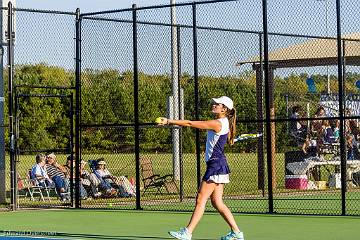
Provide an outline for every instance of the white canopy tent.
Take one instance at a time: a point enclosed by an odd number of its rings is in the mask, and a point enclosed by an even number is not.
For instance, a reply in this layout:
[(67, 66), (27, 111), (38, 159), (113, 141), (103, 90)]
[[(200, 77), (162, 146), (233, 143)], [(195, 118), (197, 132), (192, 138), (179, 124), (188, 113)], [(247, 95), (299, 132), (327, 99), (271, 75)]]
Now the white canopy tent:
[[(309, 37), (306, 39), (311, 39), (301, 43), (270, 51), (268, 55), (269, 59), (269, 69), (268, 74), (270, 94), (270, 114), (272, 119), (275, 118), (274, 97), (273, 91), (274, 87), (274, 70), (281, 68), (295, 68), (321, 66), (334, 66), (338, 65), (338, 53), (337, 38), (329, 37), (325, 38), (313, 37)], [(354, 33), (342, 36), (342, 50), (343, 64), (345, 65), (360, 66), (360, 33)], [(235, 64), (238, 66), (245, 64), (252, 64), (256, 74), (257, 114), (257, 119), (263, 119), (263, 59), (257, 56)], [(258, 188), (264, 190), (265, 182), (264, 184), (265, 169), (263, 147), (263, 138), (261, 137), (258, 142)], [(276, 185), (275, 138), (275, 122), (270, 123), (271, 128), (272, 160), (271, 158), (273, 181), (272, 185), (275, 189)], [(263, 134), (263, 122), (258, 122), (258, 132)]]

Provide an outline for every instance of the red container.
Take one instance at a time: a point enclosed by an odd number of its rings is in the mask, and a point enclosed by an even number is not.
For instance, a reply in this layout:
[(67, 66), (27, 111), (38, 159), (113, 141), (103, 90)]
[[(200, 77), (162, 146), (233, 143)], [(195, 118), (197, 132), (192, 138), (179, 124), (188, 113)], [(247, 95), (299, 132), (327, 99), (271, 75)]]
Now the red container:
[(130, 180), (129, 180), (132, 186), (135, 186), (135, 181), (134, 177), (131, 177)]
[(307, 175), (286, 175), (285, 178), (285, 187), (288, 189), (307, 189), (308, 181)]

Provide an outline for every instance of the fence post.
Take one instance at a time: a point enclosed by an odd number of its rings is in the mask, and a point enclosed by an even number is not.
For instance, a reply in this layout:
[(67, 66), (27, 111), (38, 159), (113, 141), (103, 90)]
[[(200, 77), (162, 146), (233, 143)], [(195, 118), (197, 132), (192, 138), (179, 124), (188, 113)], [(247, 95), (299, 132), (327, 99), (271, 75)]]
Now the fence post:
[[(5, 138), (4, 134), (5, 128), (4, 118), (5, 114), (4, 109), (5, 100), (4, 91), (4, 86), (5, 86), (3, 77), (4, 71), (0, 71), (0, 127), (0, 181), (0, 204), (6, 204), (6, 170), (5, 147)], [(0, 18), (1, 25), (0, 30), (1, 28), (0, 47), (0, 63), (1, 69), (4, 69), (3, 63), (4, 53), (4, 47), (2, 46), (6, 46), (6, 39), (3, 39), (4, 35), (3, 34), (4, 29), (3, 28), (5, 24), (3, 21), (4, 11), (2, 8), (1, 13), (1, 20)]]
[(75, 107), (75, 208), (80, 208), (80, 194), (79, 190), (80, 188), (79, 183), (80, 175), (79, 171), (80, 161), (80, 147), (81, 115), (81, 19), (80, 10), (78, 7), (76, 10), (76, 60), (75, 58), (76, 66), (75, 72), (76, 76), (76, 81), (75, 90), (76, 88)]
[(271, 126), (270, 93), (271, 90), (269, 84), (269, 77), (270, 75), (268, 50), (268, 38), (267, 11), (267, 0), (262, 0), (263, 20), (264, 44), (264, 72), (265, 96), (266, 130), (266, 142), (267, 160), (268, 182), (268, 193), (269, 197), (268, 199), (269, 209), (269, 213), (274, 213), (273, 206), (273, 179), (272, 172), (273, 174), (272, 165), (272, 152), (271, 133), (272, 131)]
[[(194, 88), (195, 110), (195, 119), (199, 121), (199, 92), (198, 87), (199, 89), (198, 76), (198, 64), (197, 33), (197, 29), (196, 8), (196, 4), (194, 1), (192, 5), (193, 21), (193, 44), (194, 66)], [(199, 189), (201, 182), (201, 167), (200, 156), (200, 133), (199, 129), (196, 129), (196, 148), (197, 170), (197, 186)]]
[[(5, 136), (4, 134), (5, 128), (4, 115), (5, 117), (4, 108), (5, 101), (4, 90), (4, 71), (0, 71), (0, 204), (6, 204), (6, 169), (5, 146)], [(4, 48), (6, 39), (3, 39), (3, 34), (1, 33), (0, 42), (1, 42), (0, 51), (0, 63), (1, 69), (4, 69), (3, 63), (4, 57)], [(1, 31), (2, 33), (3, 32), (4, 20), (2, 16), (0, 20), (1, 24)], [(4, 10), (0, 10), (2, 11), (0, 15), (3, 16), (4, 14)]]
[(16, 211), (17, 207), (17, 181), (15, 151), (15, 137), (14, 133), (13, 110), (13, 75), (14, 53), (14, 44), (13, 39), (14, 35), (13, 30), (13, 9), (12, 4), (10, 1), (8, 4), (8, 27), (7, 31), (8, 31), (7, 35), (8, 37), (7, 41), (8, 45), (8, 102), (9, 124), (10, 146), (10, 164), (11, 186), (11, 209)]
[(142, 210), (140, 202), (141, 202), (140, 187), (140, 155), (139, 136), (140, 132), (139, 125), (139, 118), (138, 93), (139, 89), (138, 82), (139, 78), (138, 73), (138, 48), (137, 43), (138, 45), (137, 32), (137, 15), (136, 4), (131, 5), (133, 9), (132, 13), (133, 21), (133, 54), (134, 88), (134, 107), (135, 137), (135, 151), (136, 173), (136, 209), (138, 210)]
[[(179, 89), (180, 83), (179, 73), (179, 69), (178, 42), (179, 44), (178, 37), (179, 39), (176, 23), (176, 5), (172, 5), (170, 9), (171, 15), (171, 57), (172, 93), (172, 97), (173, 101), (169, 104), (173, 105), (173, 119), (179, 119), (180, 112), (179, 105), (180, 98), (179, 93), (180, 93)], [(172, 128), (173, 157), (173, 174), (175, 180), (180, 180), (180, 132), (180, 128)], [(172, 0), (172, 4), (176, 4), (174, 0)]]
[[(257, 109), (257, 117), (259, 121), (257, 125), (258, 133), (264, 133), (263, 112), (263, 90), (264, 86), (263, 81), (263, 72), (264, 74), (263, 65), (263, 38), (261, 32), (259, 35), (259, 55), (260, 65), (255, 68), (256, 72), (256, 87)], [(262, 195), (265, 196), (265, 175), (264, 170), (265, 172), (264, 159), (264, 137), (262, 134), (258, 139), (257, 143), (258, 161), (258, 189), (262, 189)]]
[(343, 94), (344, 88), (343, 81), (344, 83), (343, 74), (343, 55), (342, 48), (341, 33), (341, 29), (340, 0), (336, 0), (336, 4), (337, 26), (337, 46), (338, 68), (338, 72), (339, 104), (340, 126), (339, 132), (340, 130), (340, 148), (341, 170), (341, 191), (342, 205), (341, 207), (342, 211), (342, 215), (346, 215), (346, 191), (347, 187), (346, 178), (346, 166), (347, 168), (346, 161), (345, 143), (344, 132), (344, 111), (343, 106), (344, 102), (344, 98)]
[[(183, 96), (183, 92), (181, 88), (180, 82), (181, 78), (181, 34), (181, 29), (178, 25), (176, 28), (177, 34), (177, 49), (178, 63), (178, 67), (177, 72), (179, 81), (178, 82), (178, 93), (179, 99), (178, 103), (179, 115), (179, 119), (183, 120), (184, 118), (184, 111)], [(183, 201), (184, 192), (183, 185), (184, 172), (183, 171), (183, 142), (182, 134), (183, 130), (181, 127), (179, 130), (179, 163), (180, 173), (179, 177), (180, 183), (180, 201)]]
[[(4, 132), (5, 128), (4, 117), (5, 113), (4, 112), (4, 105), (5, 101), (4, 92), (4, 84), (3, 71), (0, 71), (0, 203), (5, 204), (6, 202), (6, 170), (5, 149), (5, 139)], [(0, 46), (0, 65), (1, 69), (4, 69), (3, 64), (4, 50), (3, 46)], [(1, 44), (3, 42), (2, 38), (1, 40)]]
[(74, 122), (73, 101), (74, 97), (73, 93), (71, 93), (70, 98), (70, 102), (69, 106), (70, 110), (69, 109), (70, 127), (70, 133), (69, 148), (71, 165), (70, 166), (70, 180), (71, 178), (70, 185), (70, 197), (72, 206), (74, 207), (73, 190), (73, 180), (72, 182), (74, 171), (73, 161), (74, 153)]

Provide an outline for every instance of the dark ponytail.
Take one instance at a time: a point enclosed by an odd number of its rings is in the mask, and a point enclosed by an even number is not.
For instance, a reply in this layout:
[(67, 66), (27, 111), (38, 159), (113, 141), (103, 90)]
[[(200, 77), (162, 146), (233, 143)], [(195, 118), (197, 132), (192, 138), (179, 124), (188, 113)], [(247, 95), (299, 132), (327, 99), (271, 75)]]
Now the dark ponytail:
[(226, 114), (229, 122), (229, 132), (227, 142), (229, 144), (233, 146), (236, 133), (236, 110), (234, 107), (232, 110), (228, 109)]

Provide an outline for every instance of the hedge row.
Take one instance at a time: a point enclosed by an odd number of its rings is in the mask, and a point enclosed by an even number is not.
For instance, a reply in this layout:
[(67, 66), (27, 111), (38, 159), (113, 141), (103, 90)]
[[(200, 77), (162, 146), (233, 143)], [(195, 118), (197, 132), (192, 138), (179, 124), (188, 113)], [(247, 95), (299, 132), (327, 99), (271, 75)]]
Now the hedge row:
[[(85, 69), (82, 73), (81, 102), (82, 111), (81, 122), (88, 125), (95, 124), (133, 124), (134, 120), (133, 72), (121, 72), (114, 70), (97, 70)], [(20, 97), (17, 109), (19, 131), (18, 148), (23, 149), (41, 149), (64, 148), (68, 146), (70, 131), (69, 113), (70, 98), (52, 98)], [(199, 76), (199, 105), (200, 119), (210, 119), (210, 98), (227, 95), (233, 99), (238, 112), (238, 126), (239, 132), (254, 132), (257, 128), (257, 124), (242, 123), (241, 120), (256, 119), (256, 99), (255, 74), (251, 72), (245, 72), (237, 76)], [(167, 99), (171, 92), (170, 76), (165, 74), (151, 75), (140, 72), (139, 79), (139, 118), (141, 124), (152, 123), (157, 116), (166, 116)], [(92, 128), (82, 129), (82, 145), (84, 151), (109, 152), (125, 152), (134, 150), (134, 131), (133, 127), (115, 128)], [(56, 86), (75, 86), (74, 72), (44, 64), (16, 66), (15, 83), (20, 84)], [(276, 75), (275, 100), (276, 115), (286, 116), (286, 105), (284, 94), (291, 93), (293, 97), (306, 96), (307, 92), (306, 80), (307, 74), (294, 74), (284, 77)], [(140, 142), (142, 151), (171, 151), (171, 131), (167, 128), (156, 128), (150, 127), (141, 128)], [(194, 119), (195, 115), (194, 79), (188, 74), (182, 74), (180, 82), (181, 87), (184, 91), (185, 118)], [(75, 95), (74, 90), (51, 89), (36, 89), (23, 87), (17, 89), (17, 93), (28, 94), (58, 94)], [(184, 152), (195, 152), (195, 134), (193, 129), (183, 129)], [(286, 124), (279, 124), (276, 129), (278, 150), (287, 144)], [(326, 84), (326, 76), (317, 75), (312, 77), (318, 85), (319, 91), (325, 90)], [(355, 91), (353, 84), (359, 75), (347, 73), (347, 91)], [(237, 144), (233, 151), (251, 151), (255, 144)], [(337, 84), (335, 76), (331, 76), (332, 90), (336, 91)], [(201, 133), (201, 139), (205, 139), (205, 133)], [(7, 115), (7, 104), (5, 104), (5, 115)], [(9, 137), (7, 132), (6, 137), (8, 143)], [(5, 72), (5, 82), (7, 77)]]

